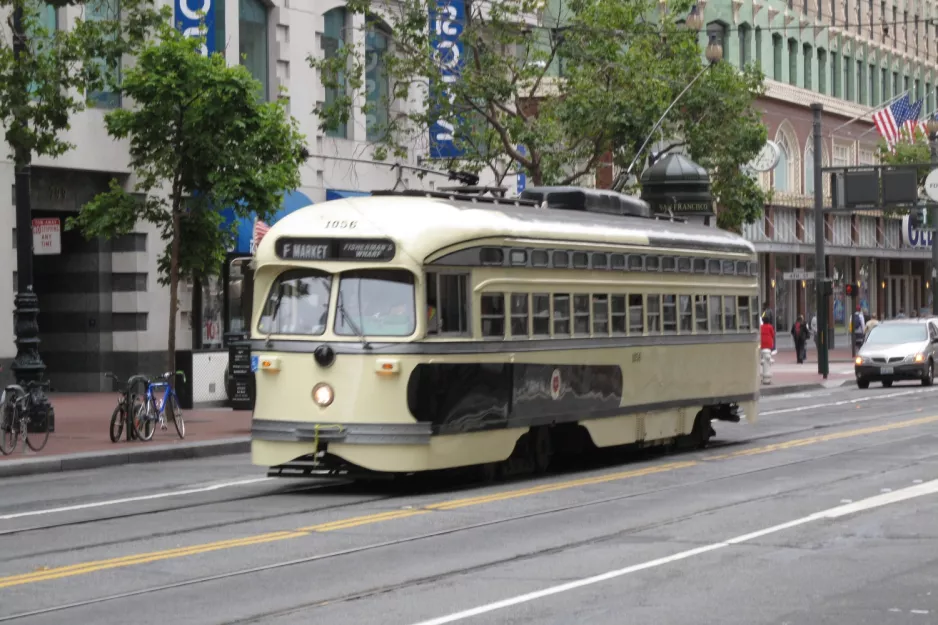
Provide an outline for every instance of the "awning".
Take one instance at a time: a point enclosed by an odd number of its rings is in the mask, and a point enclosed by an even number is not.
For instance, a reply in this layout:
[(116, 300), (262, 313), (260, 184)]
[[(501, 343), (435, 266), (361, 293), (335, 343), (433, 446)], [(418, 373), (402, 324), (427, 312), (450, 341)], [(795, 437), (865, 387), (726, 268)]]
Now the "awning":
[(326, 200), (328, 201), (346, 198), (361, 197), (371, 196), (370, 192), (355, 191), (349, 190), (326, 189)]
[[(237, 222), (235, 245), (228, 250), (232, 253), (243, 254), (253, 254), (253, 241), (256, 218), (256, 214), (252, 211), (249, 217), (236, 217), (233, 209), (229, 208), (220, 211), (224, 219), (223, 227), (229, 227), (232, 222)], [(298, 191), (290, 191), (284, 195), (281, 208), (274, 215), (266, 226), (271, 226), (287, 215), (301, 208), (314, 204), (306, 195)]]

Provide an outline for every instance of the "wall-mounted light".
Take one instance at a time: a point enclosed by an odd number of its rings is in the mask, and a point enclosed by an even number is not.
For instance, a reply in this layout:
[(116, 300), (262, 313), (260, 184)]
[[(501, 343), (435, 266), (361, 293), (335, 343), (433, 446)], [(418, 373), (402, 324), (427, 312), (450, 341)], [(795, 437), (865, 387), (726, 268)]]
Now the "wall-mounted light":
[(773, 289), (776, 287), (776, 280), (774, 279), (771, 280), (771, 285)]
[(886, 283), (887, 282), (883, 281), (881, 283), (881, 288), (884, 289), (886, 288)]
[(806, 286), (806, 281), (804, 280), (801, 281), (802, 288), (805, 288)]

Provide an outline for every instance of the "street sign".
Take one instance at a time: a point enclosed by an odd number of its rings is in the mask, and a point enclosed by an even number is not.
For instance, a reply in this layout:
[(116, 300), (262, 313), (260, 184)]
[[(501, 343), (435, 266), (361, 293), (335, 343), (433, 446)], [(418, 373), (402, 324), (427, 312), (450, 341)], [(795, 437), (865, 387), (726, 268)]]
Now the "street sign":
[(783, 272), (783, 280), (811, 280), (815, 279), (815, 271), (808, 272), (803, 269), (799, 268), (789, 272)]
[(38, 218), (32, 220), (33, 238), (33, 253), (36, 255), (55, 255), (61, 253), (61, 223), (59, 218)]
[(925, 191), (928, 197), (933, 201), (938, 202), (938, 169), (933, 169), (928, 175), (925, 180)]

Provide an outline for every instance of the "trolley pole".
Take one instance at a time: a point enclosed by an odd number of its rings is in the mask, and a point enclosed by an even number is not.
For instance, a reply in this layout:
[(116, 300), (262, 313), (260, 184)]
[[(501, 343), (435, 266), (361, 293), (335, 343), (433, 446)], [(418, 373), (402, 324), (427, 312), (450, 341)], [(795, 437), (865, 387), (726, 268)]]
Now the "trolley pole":
[(815, 282), (817, 307), (818, 371), (826, 380), (829, 374), (828, 333), (828, 304), (825, 287), (826, 279), (825, 236), (824, 218), (823, 175), (822, 171), (823, 165), (822, 155), (823, 151), (822, 122), (823, 105), (819, 103), (812, 103), (811, 107), (813, 116), (814, 164), (814, 211), (815, 233)]

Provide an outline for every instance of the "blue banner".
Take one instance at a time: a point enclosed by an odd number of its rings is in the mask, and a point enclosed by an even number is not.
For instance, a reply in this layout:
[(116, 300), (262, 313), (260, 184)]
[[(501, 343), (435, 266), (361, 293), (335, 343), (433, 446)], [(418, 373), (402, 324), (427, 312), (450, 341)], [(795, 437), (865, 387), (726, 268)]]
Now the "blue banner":
[[(463, 52), (463, 44), (460, 39), (466, 19), (464, 0), (437, 0), (436, 11), (431, 8), (430, 17), (431, 41), (437, 65), (440, 71), (440, 80), (445, 87), (459, 80), (464, 63)], [(453, 158), (462, 156), (462, 151), (455, 143), (455, 119), (442, 119), (438, 116), (430, 128), (430, 159)], [(443, 95), (452, 101), (452, 97), (446, 90)]]
[[(215, 52), (214, 46), (215, 38), (215, 4), (226, 0), (175, 0), (175, 25), (186, 37), (201, 37), (203, 40), (200, 53), (207, 56)], [(204, 18), (204, 25), (200, 22)], [(203, 16), (199, 17), (201, 12)]]
[[(519, 196), (525, 189), (526, 187), (526, 175), (523, 167), (519, 164), (518, 168), (517, 179), (517, 192)], [(526, 151), (524, 145), (518, 145), (517, 148), (519, 152), (522, 156), (526, 156)]]

